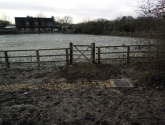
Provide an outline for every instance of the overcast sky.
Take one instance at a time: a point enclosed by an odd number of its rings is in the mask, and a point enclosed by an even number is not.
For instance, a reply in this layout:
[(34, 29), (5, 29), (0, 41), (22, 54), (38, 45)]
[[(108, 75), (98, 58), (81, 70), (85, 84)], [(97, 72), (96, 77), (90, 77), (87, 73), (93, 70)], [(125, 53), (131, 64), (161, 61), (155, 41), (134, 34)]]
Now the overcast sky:
[(137, 6), (137, 0), (0, 0), (0, 19), (3, 13), (10, 17), (10, 19), (14, 24), (14, 17), (25, 17), (28, 15), (35, 17), (39, 12), (43, 12), (43, 14), (47, 17), (52, 17), (50, 16), (58, 17), (71, 16), (73, 19), (73, 23), (78, 23), (83, 21), (84, 20), (91, 20), (100, 18), (109, 19), (114, 19), (121, 16), (127, 16), (132, 15), (130, 16), (136, 17), (137, 15), (135, 11), (138, 8), (134, 7)]

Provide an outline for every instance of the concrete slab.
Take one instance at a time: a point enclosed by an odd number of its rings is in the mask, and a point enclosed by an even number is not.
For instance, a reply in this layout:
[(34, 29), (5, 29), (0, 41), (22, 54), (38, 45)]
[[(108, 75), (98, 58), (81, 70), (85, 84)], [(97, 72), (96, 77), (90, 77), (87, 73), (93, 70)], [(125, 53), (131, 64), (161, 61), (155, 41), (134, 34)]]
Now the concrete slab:
[(133, 87), (132, 83), (128, 80), (126, 79), (111, 79), (110, 82), (111, 82), (111, 86), (114, 87)]

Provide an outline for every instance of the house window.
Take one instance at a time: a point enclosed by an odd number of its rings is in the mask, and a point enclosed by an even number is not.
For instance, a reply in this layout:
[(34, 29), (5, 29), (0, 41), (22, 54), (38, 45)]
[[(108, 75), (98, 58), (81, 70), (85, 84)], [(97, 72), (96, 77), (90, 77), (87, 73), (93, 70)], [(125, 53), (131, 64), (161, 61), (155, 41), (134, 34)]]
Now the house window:
[(53, 23), (49, 21), (45, 24), (48, 26), (53, 26)]
[(41, 22), (41, 26), (45, 26), (45, 22)]
[(29, 22), (27, 20), (25, 23), (25, 26), (29, 26)]
[(21, 26), (22, 25), (21, 22), (17, 22), (16, 25)]
[(38, 22), (35, 22), (34, 25), (37, 26), (38, 26)]

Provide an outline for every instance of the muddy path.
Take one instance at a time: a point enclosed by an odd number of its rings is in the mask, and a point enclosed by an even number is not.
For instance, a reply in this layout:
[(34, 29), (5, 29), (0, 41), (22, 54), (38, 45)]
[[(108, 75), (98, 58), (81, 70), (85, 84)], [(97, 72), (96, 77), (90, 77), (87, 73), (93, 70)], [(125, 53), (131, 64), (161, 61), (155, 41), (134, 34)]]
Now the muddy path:
[(36, 90), (24, 89), (17, 91), (0, 91), (0, 119), (0, 124), (3, 125), (58, 125), (64, 125), (68, 124), (71, 125), (75, 124), (76, 125), (82, 124), (90, 125), (92, 124), (97, 125), (124, 124), (133, 125), (154, 124), (158, 124), (165, 125), (165, 118), (164, 120), (165, 113), (165, 91), (158, 91), (151, 89), (143, 89), (139, 88), (127, 89), (114, 89), (106, 88), (102, 89), (92, 88), (76, 88), (78, 89), (60, 90), (54, 91), (42, 89)]
[(89, 67), (86, 65), (77, 66), (73, 66), (62, 68), (58, 71), (52, 69), (34, 70), (22, 70), (18, 69), (12, 70), (4, 70), (0, 72), (0, 125), (114, 125), (118, 124), (125, 125), (165, 125), (165, 92), (163, 88), (148, 87), (139, 85), (137, 85), (133, 88), (111, 88), (108, 79), (111, 78), (116, 78), (129, 77), (129, 74), (123, 71), (113, 67), (109, 65), (89, 65)]

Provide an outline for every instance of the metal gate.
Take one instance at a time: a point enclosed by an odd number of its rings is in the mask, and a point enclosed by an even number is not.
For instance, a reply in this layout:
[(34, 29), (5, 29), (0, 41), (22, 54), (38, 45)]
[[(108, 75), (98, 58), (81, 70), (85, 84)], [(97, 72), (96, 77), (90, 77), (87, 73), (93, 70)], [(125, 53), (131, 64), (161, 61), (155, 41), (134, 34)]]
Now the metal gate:
[(72, 65), (73, 63), (83, 61), (81, 60), (88, 62), (95, 63), (95, 43), (91, 43), (91, 45), (73, 45), (73, 43), (70, 43), (70, 64)]

